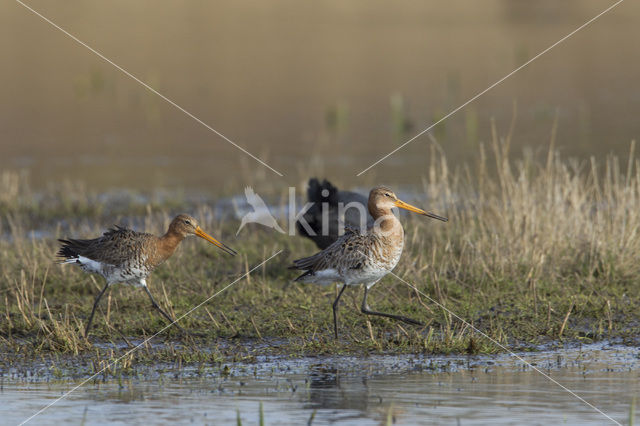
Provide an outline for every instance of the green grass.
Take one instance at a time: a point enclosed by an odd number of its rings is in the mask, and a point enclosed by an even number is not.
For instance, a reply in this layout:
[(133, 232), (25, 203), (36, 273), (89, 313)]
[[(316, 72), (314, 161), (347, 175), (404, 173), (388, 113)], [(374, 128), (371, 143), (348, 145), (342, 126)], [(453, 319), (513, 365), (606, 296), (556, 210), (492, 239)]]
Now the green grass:
[[(148, 281), (157, 301), (174, 316), (180, 316), (279, 250), (285, 251), (181, 321), (194, 338), (186, 340), (174, 326), (121, 361), (123, 371), (138, 363), (168, 362), (190, 364), (246, 360), (265, 354), (296, 356), (325, 354), (422, 353), (495, 353), (503, 350), (472, 327), (511, 349), (534, 350), (540, 345), (613, 339), (636, 344), (640, 335), (638, 286), (640, 281), (640, 169), (631, 154), (626, 165), (614, 157), (586, 163), (562, 160), (553, 149), (544, 161), (527, 154), (515, 161), (508, 160), (508, 143), (494, 142), (490, 155), (481, 150), (477, 165), (450, 170), (445, 157), (434, 148), (421, 186), (432, 202), (427, 207), (450, 218), (447, 225), (415, 216), (402, 216), (406, 234), (405, 252), (394, 272), (418, 288), (419, 292), (389, 275), (371, 291), (369, 304), (377, 310), (402, 314), (422, 320), (428, 325), (422, 329), (381, 318), (368, 318), (358, 312), (363, 289), (350, 288), (344, 294), (340, 309), (340, 340), (333, 339), (331, 308), (336, 288), (289, 283), (297, 274), (287, 268), (293, 258), (315, 252), (313, 243), (252, 225), (235, 238), (236, 220), (204, 220), (213, 217), (210, 204), (179, 206), (175, 201), (150, 205), (125, 203), (113, 212), (82, 188), (53, 187), (42, 198), (21, 187), (23, 178), (5, 172), (0, 180), (0, 232), (11, 238), (0, 239), (0, 344), (5, 366), (17, 362), (73, 355), (96, 371), (127, 351), (126, 341), (136, 343), (165, 327), (166, 321), (151, 307), (144, 291), (116, 284), (102, 300), (89, 341), (81, 337), (84, 324), (103, 281), (72, 266), (54, 264), (57, 236), (93, 237), (126, 214), (142, 218), (146, 230), (161, 234), (174, 214), (186, 209), (200, 218), (204, 229), (241, 253), (233, 258), (200, 240), (190, 239)], [(52, 234), (42, 239), (29, 239), (27, 231), (40, 224)]]

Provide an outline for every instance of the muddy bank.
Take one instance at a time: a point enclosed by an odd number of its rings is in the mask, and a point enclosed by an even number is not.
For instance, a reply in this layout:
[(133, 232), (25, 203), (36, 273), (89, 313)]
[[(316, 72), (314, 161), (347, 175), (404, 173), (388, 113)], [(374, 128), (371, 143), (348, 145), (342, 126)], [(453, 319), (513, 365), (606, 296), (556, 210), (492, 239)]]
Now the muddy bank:
[[(37, 356), (19, 356), (3, 351), (0, 358), (0, 376), (3, 381), (36, 383), (57, 381), (68, 382), (89, 379), (93, 382), (104, 382), (112, 379), (133, 378), (156, 380), (164, 378), (201, 378), (242, 376), (250, 373), (255, 377), (273, 374), (303, 374), (307, 371), (321, 371), (344, 375), (365, 373), (374, 376), (378, 374), (386, 375), (412, 372), (433, 373), (488, 372), (495, 368), (513, 372), (539, 369), (547, 371), (563, 368), (584, 368), (591, 363), (606, 363), (608, 371), (635, 371), (640, 369), (640, 349), (617, 342), (603, 342), (588, 344), (555, 342), (512, 352), (486, 355), (386, 354), (337, 354), (285, 353), (280, 348), (288, 343), (280, 340), (264, 341), (220, 341), (216, 345), (198, 346), (175, 342), (145, 343), (133, 340), (132, 344), (141, 346), (131, 348), (124, 344), (97, 343), (95, 352), (85, 352), (77, 355), (44, 353)], [(194, 356), (187, 356), (190, 351)]]

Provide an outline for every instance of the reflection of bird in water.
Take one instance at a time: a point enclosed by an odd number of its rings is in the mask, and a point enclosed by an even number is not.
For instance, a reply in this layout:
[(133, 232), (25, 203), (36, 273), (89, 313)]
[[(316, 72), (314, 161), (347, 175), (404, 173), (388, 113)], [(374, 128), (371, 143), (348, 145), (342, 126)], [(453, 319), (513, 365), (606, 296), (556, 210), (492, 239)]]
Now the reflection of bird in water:
[(89, 332), (93, 316), (101, 298), (110, 286), (115, 283), (124, 283), (143, 287), (150, 299), (154, 308), (158, 310), (164, 317), (179, 328), (174, 319), (159, 307), (148, 289), (146, 280), (153, 270), (171, 256), (184, 238), (195, 235), (217, 246), (227, 253), (235, 256), (236, 252), (212, 237), (202, 230), (194, 218), (184, 213), (174, 218), (165, 234), (161, 238), (151, 234), (138, 232), (117, 226), (98, 238), (85, 240), (77, 239), (59, 240), (62, 245), (58, 252), (58, 256), (62, 258), (61, 263), (70, 263), (78, 265), (84, 271), (101, 275), (105, 278), (106, 284), (96, 298), (85, 328), (85, 338)]
[[(364, 211), (367, 217), (367, 226), (371, 225), (373, 220), (367, 212), (367, 197), (355, 192), (338, 190), (335, 186), (325, 179), (321, 182), (315, 178), (311, 178), (308, 183), (307, 201), (313, 204), (302, 216), (315, 235), (311, 235), (303, 225), (301, 219), (296, 223), (297, 229), (300, 234), (312, 240), (320, 249), (324, 249), (334, 242), (341, 234), (344, 227), (357, 228), (365, 228), (365, 224), (361, 225), (360, 211)], [(340, 217), (340, 205), (346, 206), (350, 203), (362, 205), (361, 210), (353, 207), (344, 210), (344, 217)], [(323, 209), (325, 213), (325, 229), (323, 233)]]
[(367, 315), (383, 316), (416, 325), (423, 325), (419, 321), (399, 315), (370, 310), (367, 300), (368, 291), (383, 277), (395, 268), (400, 258), (404, 244), (404, 233), (402, 225), (391, 209), (397, 207), (446, 222), (448, 219), (430, 212), (425, 211), (400, 200), (391, 189), (381, 186), (371, 190), (368, 201), (369, 212), (376, 221), (376, 225), (363, 232), (350, 229), (327, 248), (311, 256), (295, 260), (290, 268), (305, 271), (295, 281), (320, 284), (342, 283), (343, 286), (333, 304), (334, 334), (338, 338), (337, 309), (340, 298), (347, 286), (364, 284), (365, 290), (361, 306), (361, 312)]
[(236, 235), (238, 235), (241, 229), (248, 223), (257, 223), (270, 228), (274, 228), (281, 233), (286, 233), (279, 225), (275, 219), (271, 214), (266, 204), (261, 197), (257, 195), (251, 187), (245, 187), (245, 195), (248, 203), (253, 208), (253, 212), (247, 213), (242, 217), (240, 226), (237, 231)]
[[(309, 373), (309, 401), (312, 409), (346, 409), (366, 412), (368, 407), (369, 391), (365, 377), (360, 378), (356, 377), (348, 378), (343, 379), (347, 382), (344, 388), (341, 384), (341, 378), (339, 369), (335, 367), (327, 365), (314, 365)], [(342, 416), (340, 420), (346, 420)]]

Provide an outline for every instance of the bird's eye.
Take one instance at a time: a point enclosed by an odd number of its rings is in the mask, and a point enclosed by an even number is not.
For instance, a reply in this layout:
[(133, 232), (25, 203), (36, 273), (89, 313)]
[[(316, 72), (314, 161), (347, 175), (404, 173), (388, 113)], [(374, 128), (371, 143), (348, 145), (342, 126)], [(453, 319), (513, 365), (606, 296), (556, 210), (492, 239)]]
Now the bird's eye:
[(191, 225), (191, 222), (188, 220), (184, 220), (184, 223), (187, 225)]
[(388, 193), (383, 194), (387, 197), (390, 197), (390, 194)]

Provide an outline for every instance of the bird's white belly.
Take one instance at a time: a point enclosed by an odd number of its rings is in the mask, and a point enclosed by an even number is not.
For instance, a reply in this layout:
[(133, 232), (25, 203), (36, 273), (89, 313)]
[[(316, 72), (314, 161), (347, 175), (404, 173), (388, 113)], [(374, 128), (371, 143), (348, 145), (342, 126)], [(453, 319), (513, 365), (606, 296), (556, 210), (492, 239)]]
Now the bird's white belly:
[(314, 283), (322, 285), (329, 285), (337, 281), (342, 281), (341, 275), (338, 270), (331, 268), (328, 269), (316, 271), (311, 279)]
[(82, 270), (92, 273), (96, 273), (104, 277), (109, 284), (118, 283), (124, 283), (138, 286), (140, 285), (144, 285), (144, 281), (151, 271), (146, 268), (130, 264), (128, 265), (116, 266), (92, 260), (80, 255), (76, 261)]
[(113, 272), (107, 277), (107, 280), (112, 283), (123, 283), (138, 286), (143, 286), (145, 280), (149, 274), (148, 270), (132, 267), (128, 267), (126, 268), (114, 268)]
[(82, 256), (78, 256), (77, 259), (71, 259), (64, 262), (67, 263), (77, 263), (82, 270), (86, 272), (92, 273), (96, 273), (104, 276), (103, 271), (104, 264)]
[(348, 285), (356, 285), (364, 283), (372, 284), (378, 281), (388, 273), (388, 270), (385, 270), (377, 268), (367, 268), (360, 270), (353, 270), (345, 271), (341, 281)]

